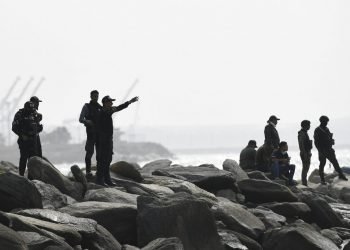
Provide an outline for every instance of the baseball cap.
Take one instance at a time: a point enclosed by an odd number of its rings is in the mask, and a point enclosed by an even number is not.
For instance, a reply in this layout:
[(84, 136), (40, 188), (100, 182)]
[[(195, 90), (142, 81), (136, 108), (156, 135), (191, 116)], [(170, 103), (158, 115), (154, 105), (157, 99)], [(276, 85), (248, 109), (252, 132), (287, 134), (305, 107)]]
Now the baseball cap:
[(272, 115), (269, 117), (269, 121), (274, 120), (281, 120), (274, 115)]
[(102, 99), (102, 103), (105, 103), (111, 101), (115, 101), (115, 99), (111, 98), (108, 94), (106, 97), (105, 95)]
[(248, 146), (254, 146), (254, 148), (257, 148), (256, 141), (255, 140), (251, 140), (248, 142)]
[(36, 103), (41, 102), (43, 101), (41, 100), (36, 96), (32, 96), (30, 99), (31, 102), (38, 102)]

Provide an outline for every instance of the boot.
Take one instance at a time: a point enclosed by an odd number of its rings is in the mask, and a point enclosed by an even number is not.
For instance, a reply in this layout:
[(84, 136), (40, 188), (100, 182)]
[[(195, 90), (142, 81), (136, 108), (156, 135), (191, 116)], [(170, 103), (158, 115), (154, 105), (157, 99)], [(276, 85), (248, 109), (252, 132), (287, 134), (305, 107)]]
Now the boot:
[(340, 176), (338, 178), (345, 181), (348, 181), (347, 177), (342, 173), (338, 175)]

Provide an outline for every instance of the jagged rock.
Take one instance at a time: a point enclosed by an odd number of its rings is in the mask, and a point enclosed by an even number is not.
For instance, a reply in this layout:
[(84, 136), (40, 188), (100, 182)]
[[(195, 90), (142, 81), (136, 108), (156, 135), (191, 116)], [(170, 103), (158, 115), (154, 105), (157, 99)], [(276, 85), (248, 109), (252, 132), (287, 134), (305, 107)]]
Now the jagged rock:
[(240, 232), (254, 239), (258, 239), (261, 234), (265, 231), (265, 227), (262, 221), (251, 213), (238, 204), (233, 203), (228, 200), (224, 198), (218, 198), (218, 204), (213, 206), (212, 210), (217, 220), (221, 220), (228, 228), (235, 231)]
[(45, 236), (36, 232), (30, 232), (18, 231), (18, 233), (29, 249), (46, 249), (69, 250), (73, 250), (73, 248), (68, 245), (64, 244), (60, 244), (59, 242), (55, 241), (51, 238)]
[(14, 174), (18, 174), (19, 172), (19, 171), (18, 167), (13, 164), (10, 162), (4, 161), (0, 161), (0, 174), (10, 172)]
[(141, 182), (143, 178), (142, 177), (140, 171), (139, 173), (140, 167), (138, 164), (134, 163), (129, 163), (124, 161), (120, 161), (115, 163), (114, 163), (110, 166), (110, 170), (111, 172), (122, 176), (128, 178), (137, 182)]
[(219, 229), (218, 232), (221, 239), (221, 242), (225, 245), (225, 249), (230, 250), (248, 250), (248, 248), (240, 242), (236, 235), (231, 231), (229, 230), (225, 230)]
[(235, 203), (237, 203), (237, 194), (231, 189), (225, 189), (223, 190), (219, 190), (216, 192), (216, 196), (218, 197), (222, 197), (227, 199)]
[(247, 173), (247, 174), (250, 179), (263, 180), (270, 181), (270, 180), (263, 172), (256, 170), (257, 171), (252, 171)]
[(325, 237), (329, 239), (335, 244), (339, 247), (340, 247), (343, 242), (343, 241), (336, 231), (329, 229), (325, 229), (321, 231), (321, 234)]
[(93, 237), (96, 232), (97, 222), (91, 219), (74, 217), (70, 215), (56, 211), (51, 210), (47, 209), (26, 209), (28, 210), (23, 210), (16, 213), (17, 214), (28, 217), (35, 218), (39, 220), (65, 225), (76, 231), (84, 237)]
[(334, 231), (341, 237), (341, 239), (345, 240), (349, 240), (350, 238), (350, 229), (346, 228), (338, 227), (334, 227), (330, 229)]
[(172, 161), (165, 159), (162, 159), (154, 161), (148, 163), (144, 165), (140, 171), (142, 174), (147, 175), (152, 175), (152, 171), (153, 172), (159, 169), (164, 169), (169, 168), (172, 162)]
[(344, 220), (344, 223), (348, 225), (349, 225), (348, 227), (350, 228), (350, 204), (336, 203), (329, 203), (329, 204), (333, 210), (337, 213), (341, 215)]
[(296, 223), (285, 226), (281, 228), (273, 229), (268, 231), (264, 234), (263, 243), (263, 249), (274, 250), (281, 250), (279, 249), (288, 250), (304, 249), (307, 250), (322, 250), (339, 249), (332, 241), (327, 238), (323, 236), (318, 232), (311, 226), (305, 223)]
[(146, 246), (141, 249), (143, 250), (184, 250), (183, 244), (182, 243), (180, 239), (175, 237), (171, 237), (173, 238), (160, 238), (156, 239), (151, 242)]
[(71, 168), (71, 173), (73, 174), (74, 178), (77, 182), (81, 183), (83, 187), (83, 197), (86, 192), (88, 187), (87, 186), (87, 180), (85, 175), (82, 171), (77, 165), (73, 165)]
[(155, 184), (141, 184), (141, 185), (149, 190), (151, 190), (155, 192), (158, 196), (174, 194), (174, 190), (173, 192), (170, 188)]
[(94, 201), (89, 201), (87, 202), (76, 203), (66, 207), (60, 209), (61, 212), (69, 214), (76, 217), (90, 218), (94, 220), (99, 224), (106, 228), (121, 244), (127, 244), (136, 245), (136, 220), (137, 210), (135, 205), (119, 203), (100, 202)]
[(181, 241), (185, 249), (220, 250), (224, 249), (221, 243), (212, 214), (206, 203), (197, 199), (191, 195), (186, 193), (177, 193), (161, 199), (153, 197), (145, 196), (141, 196), (137, 198), (138, 210), (137, 222), (138, 226), (138, 238), (139, 246), (143, 247), (151, 241), (159, 238), (178, 237)]
[(107, 202), (122, 203), (126, 204), (137, 205), (137, 199), (138, 195), (131, 194), (124, 192), (118, 190), (114, 188), (101, 188), (103, 189), (90, 190), (85, 194), (84, 201), (96, 201)]
[(329, 186), (329, 195), (333, 197), (334, 198), (343, 200), (345, 203), (349, 203), (350, 205), (350, 183), (347, 181), (339, 180), (339, 179), (337, 176)]
[(41, 229), (25, 221), (20, 219), (19, 217), (9, 213), (0, 212), (0, 222), (6, 226), (18, 232), (22, 231), (25, 232), (33, 232), (38, 233), (38, 234), (50, 239), (56, 244), (53, 245), (57, 245), (60, 246), (59, 250), (72, 250), (73, 248), (66, 243), (64, 238), (61, 237), (53, 233), (43, 229)]
[(208, 167), (171, 167), (166, 169), (153, 171), (153, 175), (164, 176), (178, 175), (184, 177), (188, 181), (207, 191), (220, 190), (220, 189), (233, 188), (235, 181), (233, 174), (227, 171), (221, 170), (216, 168)]
[(237, 182), (245, 179), (249, 179), (248, 175), (247, 174), (239, 165), (235, 160), (227, 159), (223, 162), (223, 169), (229, 172), (233, 173), (234, 176)]
[(67, 243), (71, 246), (73, 246), (80, 245), (82, 240), (82, 236), (79, 234), (80, 233), (71, 227), (72, 226), (62, 224), (58, 224), (53, 222), (45, 221), (38, 219), (30, 217), (20, 215), (16, 214), (11, 214), (7, 213), (6, 216), (11, 219), (15, 218), (25, 223), (36, 227), (42, 229), (49, 231), (60, 236), (64, 238)]
[(296, 195), (291, 192), (290, 189), (282, 185), (269, 181), (262, 180), (246, 179), (238, 182), (238, 186), (242, 192), (245, 196), (247, 201), (258, 203), (277, 201), (281, 202), (285, 201), (290, 202), (295, 202), (299, 200)]
[(210, 204), (213, 204), (217, 202), (215, 195), (202, 189), (190, 182), (173, 178), (164, 176), (148, 176), (144, 178), (144, 183), (149, 184), (158, 184), (158, 185), (167, 187), (174, 191), (176, 193), (181, 192), (185, 192), (191, 194), (197, 198), (204, 200)]
[(21, 176), (9, 172), (7, 173), (0, 174), (0, 210), (8, 212), (13, 209), (22, 208), (42, 208), (42, 200), (41, 195), (33, 183), (32, 183), (27, 179)]
[(248, 209), (249, 213), (250, 212), (260, 219), (264, 224), (267, 229), (269, 229), (279, 227), (286, 224), (286, 218), (283, 216), (278, 214), (267, 208), (260, 206), (257, 207), (253, 209)]
[(95, 250), (105, 250), (109, 249), (118, 250), (122, 250), (122, 247), (119, 242), (115, 239), (111, 233), (102, 226), (101, 225), (97, 225), (96, 231), (96, 235), (86, 240), (85, 244), (83, 244), (84, 249)]
[(113, 180), (116, 184), (118, 188), (122, 188), (126, 190), (126, 192), (133, 194), (140, 195), (144, 195), (158, 197), (158, 193), (154, 191), (146, 186), (144, 186), (140, 183), (135, 182), (131, 180), (127, 180), (118, 178), (112, 178)]
[(7, 227), (1, 224), (0, 225), (0, 249), (7, 250), (28, 250), (28, 248), (25, 242), (22, 238), (21, 235), (10, 228)]
[(282, 215), (286, 217), (296, 217), (294, 216), (300, 217), (304, 216), (310, 213), (311, 211), (310, 207), (304, 203), (302, 202), (283, 202), (281, 203), (275, 202), (271, 203), (260, 204), (262, 206), (270, 209), (274, 212), (278, 214)]
[(123, 245), (122, 248), (122, 250), (140, 250), (140, 248), (134, 246), (128, 245)]
[(305, 191), (300, 194), (299, 197), (301, 201), (305, 203), (310, 207), (312, 220), (317, 223), (317, 225), (324, 229), (332, 227), (339, 227), (343, 226), (343, 221), (342, 217), (335, 212), (331, 207), (327, 201), (322, 198), (318, 196), (316, 196), (310, 192)]
[(243, 245), (247, 246), (249, 250), (262, 250), (262, 248), (260, 244), (254, 240), (247, 236), (243, 234), (236, 232), (233, 231), (233, 232), (237, 237)]
[[(318, 169), (314, 169), (309, 176), (308, 181), (309, 182), (318, 184), (322, 181), (320, 181), (319, 171)], [(331, 183), (336, 176), (338, 176), (338, 173), (333, 173), (329, 174), (325, 174), (325, 180), (327, 183)]]
[(75, 182), (70, 181), (68, 178), (61, 174), (61, 172), (57, 169), (50, 163), (43, 159), (35, 156), (30, 158), (28, 162), (28, 174), (33, 178), (54, 186), (61, 191), (61, 192), (70, 196), (77, 200), (81, 200), (83, 192), (83, 187), (81, 183)]
[(72, 204), (76, 202), (74, 199), (66, 195), (61, 193), (57, 188), (52, 185), (44, 183), (44, 182), (37, 180), (33, 180), (32, 183), (34, 184), (41, 195), (43, 208), (49, 209), (53, 209), (53, 210)]

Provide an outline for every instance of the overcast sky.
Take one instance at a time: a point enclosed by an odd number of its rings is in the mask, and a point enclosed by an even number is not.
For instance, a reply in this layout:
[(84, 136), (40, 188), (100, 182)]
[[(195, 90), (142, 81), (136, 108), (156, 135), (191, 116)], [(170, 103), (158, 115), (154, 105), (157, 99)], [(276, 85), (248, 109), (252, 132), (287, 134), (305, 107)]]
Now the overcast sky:
[[(181, 0), (135, 0), (121, 1), (61, 0), (57, 1), (37, 0), (10, 1), (0, 0), (0, 6), (0, 99), (5, 94), (18, 75), (22, 79), (12, 100), (31, 76), (35, 77), (31, 90), (43, 75), (47, 79), (36, 94), (43, 100), (41, 108), (46, 124), (67, 124), (69, 119), (77, 119), (83, 104), (89, 100), (89, 92), (93, 89), (99, 89), (101, 96), (109, 94), (120, 102), (136, 78), (140, 81), (131, 94), (140, 96), (137, 125), (155, 126), (166, 125), (227, 125), (239, 123), (264, 124), (270, 114), (276, 114), (286, 123), (298, 123), (306, 117), (315, 122), (321, 114), (326, 114), (334, 120), (349, 115), (350, 17), (350, 1), (294, 0), (289, 1)], [(134, 121), (137, 108), (135, 104), (118, 116), (118, 125), (128, 125)], [(26, 94), (27, 99), (31, 93), (30, 89)]]

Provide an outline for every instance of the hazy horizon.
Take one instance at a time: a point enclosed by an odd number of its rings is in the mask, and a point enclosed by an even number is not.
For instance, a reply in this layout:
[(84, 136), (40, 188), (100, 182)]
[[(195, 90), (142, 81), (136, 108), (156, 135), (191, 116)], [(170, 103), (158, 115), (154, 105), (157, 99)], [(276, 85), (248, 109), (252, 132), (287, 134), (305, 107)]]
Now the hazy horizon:
[[(264, 124), (272, 113), (280, 117), (281, 135), (283, 139), (283, 127), (293, 123), (291, 135), (297, 132), (301, 120), (309, 118), (316, 127), (319, 116), (325, 114), (331, 118), (330, 125), (339, 141), (349, 141), (346, 128), (337, 129), (337, 121), (350, 119), (348, 110), (349, 102), (350, 30), (350, 1), (321, 2), (316, 0), (276, 1), (229, 1), (195, 0), (105, 1), (99, 3), (89, 0), (63, 1), (46, 1), (42, 0), (24, 1), (17, 0), (0, 2), (0, 29), (2, 36), (0, 43), (0, 66), (2, 70), (0, 77), (0, 102), (18, 75), (21, 79), (8, 101), (13, 104), (31, 76), (34, 80), (14, 111), (23, 106), (24, 101), (29, 98), (41, 77), (46, 79), (36, 93), (43, 101), (39, 109), (43, 114), (44, 129), (60, 125), (74, 126), (84, 103), (89, 101), (89, 92), (94, 89), (100, 90), (100, 99), (108, 94), (117, 99), (115, 104), (119, 104), (137, 78), (138, 83), (129, 96), (140, 95), (140, 102), (115, 116), (115, 125), (123, 127), (133, 126), (136, 134), (144, 127), (201, 127), (241, 125), (248, 124), (261, 134), (255, 136), (261, 145)], [(200, 136), (189, 136), (183, 133), (184, 139), (195, 145), (201, 144)], [(220, 144), (220, 140), (212, 135), (214, 144)], [(4, 120), (12, 120), (14, 113), (10, 113)], [(202, 143), (211, 143), (208, 135)], [(160, 140), (165, 141), (167, 136), (165, 131)], [(246, 141), (244, 135), (237, 143)], [(294, 140), (292, 136), (285, 134), (287, 139)]]

